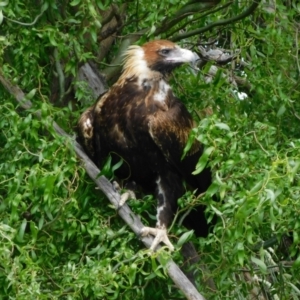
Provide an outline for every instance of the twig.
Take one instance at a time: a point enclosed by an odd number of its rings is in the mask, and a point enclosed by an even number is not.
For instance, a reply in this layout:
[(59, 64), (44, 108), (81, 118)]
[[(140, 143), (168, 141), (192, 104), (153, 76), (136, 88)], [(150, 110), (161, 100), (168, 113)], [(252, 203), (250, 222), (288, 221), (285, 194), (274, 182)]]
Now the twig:
[(41, 9), (41, 10), (40, 14), (37, 15), (34, 20), (30, 23), (25, 23), (11, 19), (5, 16), (3, 17), (7, 20), (13, 23), (14, 23), (24, 26), (33, 26), (43, 14), (44, 12), (48, 7), (48, 5), (43, 5)]
[(54, 49), (54, 53), (55, 65), (59, 81), (59, 103), (61, 103), (65, 94), (65, 79), (61, 64), (60, 62), (57, 48)]
[[(106, 177), (102, 176), (98, 177), (100, 171), (87, 155), (84, 151), (80, 144), (75, 141), (55, 122), (53, 122), (53, 127), (58, 134), (72, 140), (72, 145), (77, 155), (82, 161), (86, 172), (107, 197), (116, 209), (119, 207), (120, 195), (113, 187), (110, 181)], [(206, 300), (197, 290), (172, 259), (170, 259), (166, 265), (166, 270), (175, 284), (182, 292), (188, 300)], [(140, 237), (140, 231), (144, 226), (138, 217), (130, 209), (126, 203), (118, 211), (118, 213), (125, 222), (141, 240), (147, 248), (150, 248), (153, 240), (153, 237)], [(28, 100), (24, 102), (25, 95), (19, 87), (14, 85), (0, 73), (0, 81), (9, 93), (19, 102), (21, 107), (25, 109), (28, 109), (32, 107), (32, 103)], [(38, 118), (42, 117), (39, 110), (35, 113)], [(157, 259), (160, 261), (160, 256), (158, 253)]]
[(298, 27), (296, 27), (296, 33), (295, 37), (296, 43), (295, 42), (296, 49), (295, 53), (296, 53), (295, 57), (296, 59), (298, 70), (299, 73), (300, 71), (300, 67), (298, 55), (299, 52), (298, 47)]

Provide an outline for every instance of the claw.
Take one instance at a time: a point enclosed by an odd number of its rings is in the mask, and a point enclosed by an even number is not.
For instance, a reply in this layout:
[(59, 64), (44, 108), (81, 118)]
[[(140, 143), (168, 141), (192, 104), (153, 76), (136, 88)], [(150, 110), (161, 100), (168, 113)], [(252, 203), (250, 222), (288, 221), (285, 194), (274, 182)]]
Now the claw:
[(170, 241), (168, 237), (166, 228), (158, 228), (144, 227), (143, 229), (142, 227), (141, 234), (142, 236), (146, 236), (150, 234), (154, 236), (156, 236), (155, 237), (150, 248), (151, 252), (152, 250), (153, 252), (160, 242), (162, 242), (172, 251), (174, 251), (174, 247)]
[(131, 190), (127, 190), (126, 192), (121, 195), (121, 198), (119, 204), (119, 208), (123, 206), (129, 198), (130, 199), (136, 199), (135, 193), (132, 191)]
[[(121, 197), (120, 201), (118, 205), (117, 210), (118, 210), (125, 204), (128, 199), (136, 199), (135, 193), (132, 190), (128, 190), (122, 194)], [(121, 189), (119, 185), (115, 180), (113, 183), (113, 187), (117, 193), (118, 192), (121, 193)]]
[(121, 190), (121, 189), (117, 181), (114, 181), (112, 182), (113, 188), (116, 192), (120, 192)]

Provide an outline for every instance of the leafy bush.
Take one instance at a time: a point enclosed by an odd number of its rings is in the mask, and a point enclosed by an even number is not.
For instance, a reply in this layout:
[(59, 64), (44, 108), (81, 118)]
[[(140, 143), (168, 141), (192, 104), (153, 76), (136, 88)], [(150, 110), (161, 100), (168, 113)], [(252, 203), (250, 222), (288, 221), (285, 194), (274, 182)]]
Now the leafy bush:
[[(213, 168), (213, 182), (206, 194), (198, 198), (189, 190), (179, 201), (180, 209), (185, 211), (200, 203), (207, 205), (206, 214), (208, 218), (218, 215), (218, 223), (208, 238), (196, 238), (180, 225), (179, 216), (169, 232), (177, 249), (171, 256), (181, 266), (185, 261), (178, 250), (185, 239), (192, 241), (200, 255), (201, 262), (192, 266), (198, 290), (209, 299), (296, 299), (300, 298), (299, 257), (300, 198), (299, 167), (299, 99), (298, 20), (299, 8), (296, 4), (265, 2), (237, 22), (225, 22), (223, 26), (208, 26), (237, 16), (256, 3), (222, 2), (135, 2), (76, 0), (71, 2), (50, 0), (32, 2), (16, 0), (0, 2), (0, 59), (2, 75), (21, 88), (33, 104), (31, 110), (23, 111), (4, 87), (0, 85), (0, 299), (184, 299), (183, 295), (166, 275), (165, 266), (157, 263), (155, 254), (151, 257), (135, 236), (88, 177), (72, 148), (72, 140), (58, 136), (52, 128), (53, 119), (68, 132), (72, 133), (79, 116), (93, 97), (84, 82), (77, 79), (79, 69), (84, 63), (91, 60), (111, 84), (119, 74), (121, 57), (119, 52), (134, 42), (141, 43), (152, 38), (168, 38), (199, 51), (198, 45), (215, 39), (214, 45), (237, 54), (235, 60), (223, 65), (218, 65), (218, 71), (209, 82), (206, 80), (213, 62), (205, 63), (196, 76), (181, 67), (171, 79), (171, 85), (193, 115), (197, 125), (191, 134), (191, 141), (196, 138), (205, 146), (205, 153), (194, 170), (198, 173), (207, 163)], [(131, 200), (129, 204), (135, 213), (141, 216), (144, 223), (154, 224), (156, 200), (150, 195), (144, 195), (140, 200)], [(205, 280), (209, 277), (213, 278), (217, 291), (210, 290)], [(220, 198), (219, 202), (212, 201), (213, 194)], [(240, 100), (241, 91), (249, 96)], [(168, 255), (162, 249), (162, 256), (167, 261)], [(40, 119), (36, 117), (37, 110), (42, 114)]]

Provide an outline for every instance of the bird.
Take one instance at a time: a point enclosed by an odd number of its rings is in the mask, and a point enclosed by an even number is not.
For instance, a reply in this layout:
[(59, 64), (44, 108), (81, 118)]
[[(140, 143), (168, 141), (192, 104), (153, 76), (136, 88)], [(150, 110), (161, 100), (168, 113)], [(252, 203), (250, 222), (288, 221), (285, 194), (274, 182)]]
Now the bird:
[[(168, 40), (153, 40), (141, 46), (135, 45), (130, 46), (124, 55), (124, 63), (123, 70), (118, 80), (111, 86), (107, 92), (99, 97), (95, 104), (84, 111), (78, 122), (78, 138), (87, 153), (97, 166), (101, 168), (105, 158), (111, 155), (113, 162), (119, 162), (121, 157), (124, 162), (115, 174), (117, 178), (136, 183), (145, 192), (155, 194), (157, 201), (156, 227), (145, 227), (141, 229), (141, 236), (152, 235), (154, 239), (150, 249), (154, 251), (162, 241), (171, 251), (175, 248), (170, 241), (167, 231), (178, 209), (177, 201), (185, 192), (184, 182), (199, 194), (205, 192), (212, 182), (211, 170), (207, 166), (200, 174), (192, 175), (196, 165), (203, 152), (203, 147), (198, 141), (194, 141), (190, 149), (182, 160), (183, 151), (188, 141), (191, 130), (196, 126), (191, 115), (183, 103), (175, 96), (169, 83), (170, 74), (176, 68), (187, 63), (194, 65), (198, 58), (197, 54)], [(197, 236), (207, 236), (209, 229), (204, 213), (205, 206), (197, 206), (184, 220), (183, 224), (188, 228), (192, 228)]]

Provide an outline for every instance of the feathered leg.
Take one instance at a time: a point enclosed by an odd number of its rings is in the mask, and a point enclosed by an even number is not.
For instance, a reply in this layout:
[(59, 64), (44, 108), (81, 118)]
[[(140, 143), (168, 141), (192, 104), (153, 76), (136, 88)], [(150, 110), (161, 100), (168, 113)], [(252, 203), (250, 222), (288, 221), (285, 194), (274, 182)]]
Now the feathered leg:
[(141, 235), (145, 236), (149, 234), (153, 235), (155, 237), (150, 248), (150, 250), (154, 251), (159, 243), (162, 242), (168, 246), (171, 251), (173, 251), (174, 247), (170, 241), (167, 234), (167, 228), (171, 223), (173, 219), (174, 214), (177, 208), (177, 200), (182, 194), (182, 187), (181, 182), (175, 174), (170, 173), (164, 176), (159, 176), (156, 182), (157, 186), (157, 197), (158, 201), (157, 212), (157, 221), (156, 228), (144, 227), (141, 231)]

